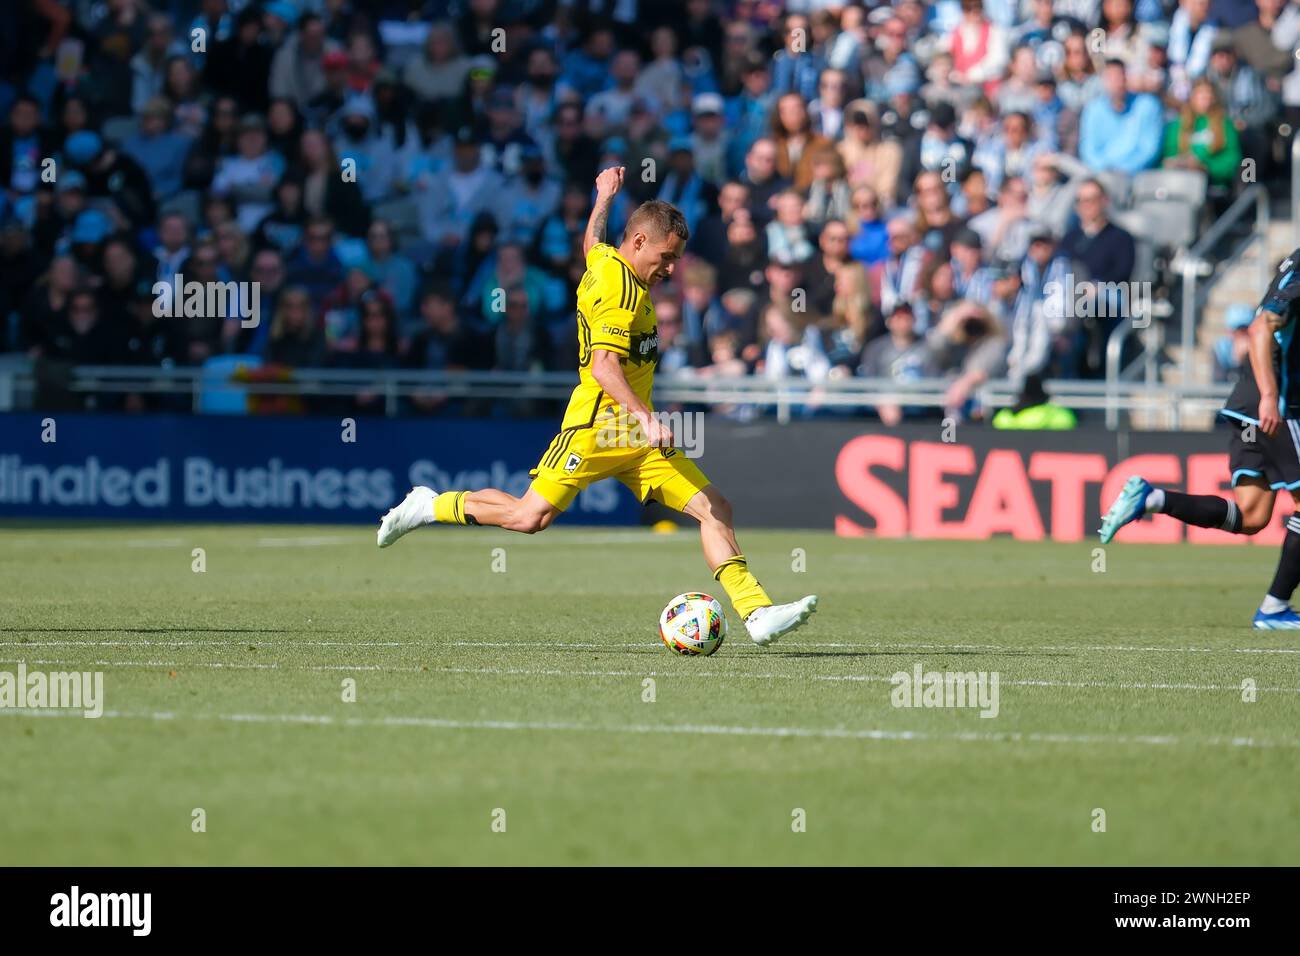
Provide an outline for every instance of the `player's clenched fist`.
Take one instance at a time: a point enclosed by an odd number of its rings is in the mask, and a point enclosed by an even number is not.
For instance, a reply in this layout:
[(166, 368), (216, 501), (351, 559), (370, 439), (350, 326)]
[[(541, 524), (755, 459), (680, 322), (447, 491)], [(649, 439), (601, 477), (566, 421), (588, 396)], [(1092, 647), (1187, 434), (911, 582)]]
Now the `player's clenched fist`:
[(611, 197), (619, 191), (622, 185), (625, 171), (625, 166), (614, 166), (601, 171), (596, 178), (596, 188), (598, 196)]

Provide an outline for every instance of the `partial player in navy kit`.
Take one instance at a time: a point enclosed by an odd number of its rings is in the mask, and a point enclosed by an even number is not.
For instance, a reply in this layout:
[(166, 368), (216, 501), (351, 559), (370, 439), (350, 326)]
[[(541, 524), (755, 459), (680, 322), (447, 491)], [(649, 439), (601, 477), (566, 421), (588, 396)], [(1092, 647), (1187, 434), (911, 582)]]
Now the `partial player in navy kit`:
[[(1107, 544), (1121, 527), (1150, 513), (1168, 514), (1187, 524), (1242, 534), (1254, 534), (1269, 524), (1278, 490), (1289, 490), (1300, 508), (1300, 342), (1296, 342), (1297, 318), (1300, 314), (1300, 252), (1299, 248), (1283, 260), (1249, 327), (1249, 359), (1221, 414), (1233, 422), (1229, 460), (1235, 502), (1213, 495), (1192, 495), (1156, 488), (1139, 476), (1131, 477), (1104, 517), (1099, 536)], [(1300, 580), (1300, 511), (1289, 518), (1276, 575), (1252, 621), (1256, 629), (1300, 629), (1300, 616), (1288, 604)]]

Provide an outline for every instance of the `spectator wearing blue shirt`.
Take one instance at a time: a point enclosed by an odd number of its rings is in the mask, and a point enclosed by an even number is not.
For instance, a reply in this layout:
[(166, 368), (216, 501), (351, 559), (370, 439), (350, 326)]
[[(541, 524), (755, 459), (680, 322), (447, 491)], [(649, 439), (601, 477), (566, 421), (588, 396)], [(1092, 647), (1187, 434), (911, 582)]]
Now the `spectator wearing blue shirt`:
[(1084, 108), (1080, 123), (1079, 147), (1081, 160), (1095, 171), (1118, 171), (1131, 175), (1154, 165), (1160, 151), (1161, 138), (1153, 131), (1163, 129), (1163, 117), (1159, 99), (1149, 94), (1128, 92), (1126, 80), (1126, 69), (1121, 60), (1110, 60), (1105, 66), (1103, 76), (1105, 96), (1090, 100)]
[(193, 144), (191, 137), (169, 130), (172, 113), (170, 102), (158, 96), (148, 102), (141, 118), (139, 131), (125, 140), (122, 146), (123, 152), (136, 161), (148, 176), (153, 186), (154, 198), (161, 203), (181, 192), (184, 162)]

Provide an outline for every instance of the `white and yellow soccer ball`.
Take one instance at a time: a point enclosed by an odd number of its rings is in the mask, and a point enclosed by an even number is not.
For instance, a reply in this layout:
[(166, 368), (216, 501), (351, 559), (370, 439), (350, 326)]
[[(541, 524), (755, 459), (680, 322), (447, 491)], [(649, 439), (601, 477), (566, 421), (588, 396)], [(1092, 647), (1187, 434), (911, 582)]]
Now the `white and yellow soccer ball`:
[(726, 617), (721, 603), (710, 595), (699, 593), (683, 593), (672, 599), (663, 610), (659, 623), (659, 633), (665, 645), (670, 649), (681, 654), (691, 656), (712, 654), (722, 645), (727, 629)]

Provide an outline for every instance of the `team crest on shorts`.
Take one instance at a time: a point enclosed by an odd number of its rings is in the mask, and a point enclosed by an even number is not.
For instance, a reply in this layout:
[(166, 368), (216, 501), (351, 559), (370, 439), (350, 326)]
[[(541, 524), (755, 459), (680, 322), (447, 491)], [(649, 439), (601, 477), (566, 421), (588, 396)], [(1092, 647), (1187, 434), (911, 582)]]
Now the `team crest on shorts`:
[(570, 453), (567, 458), (563, 467), (564, 473), (572, 474), (582, 462), (582, 457), (575, 453)]

